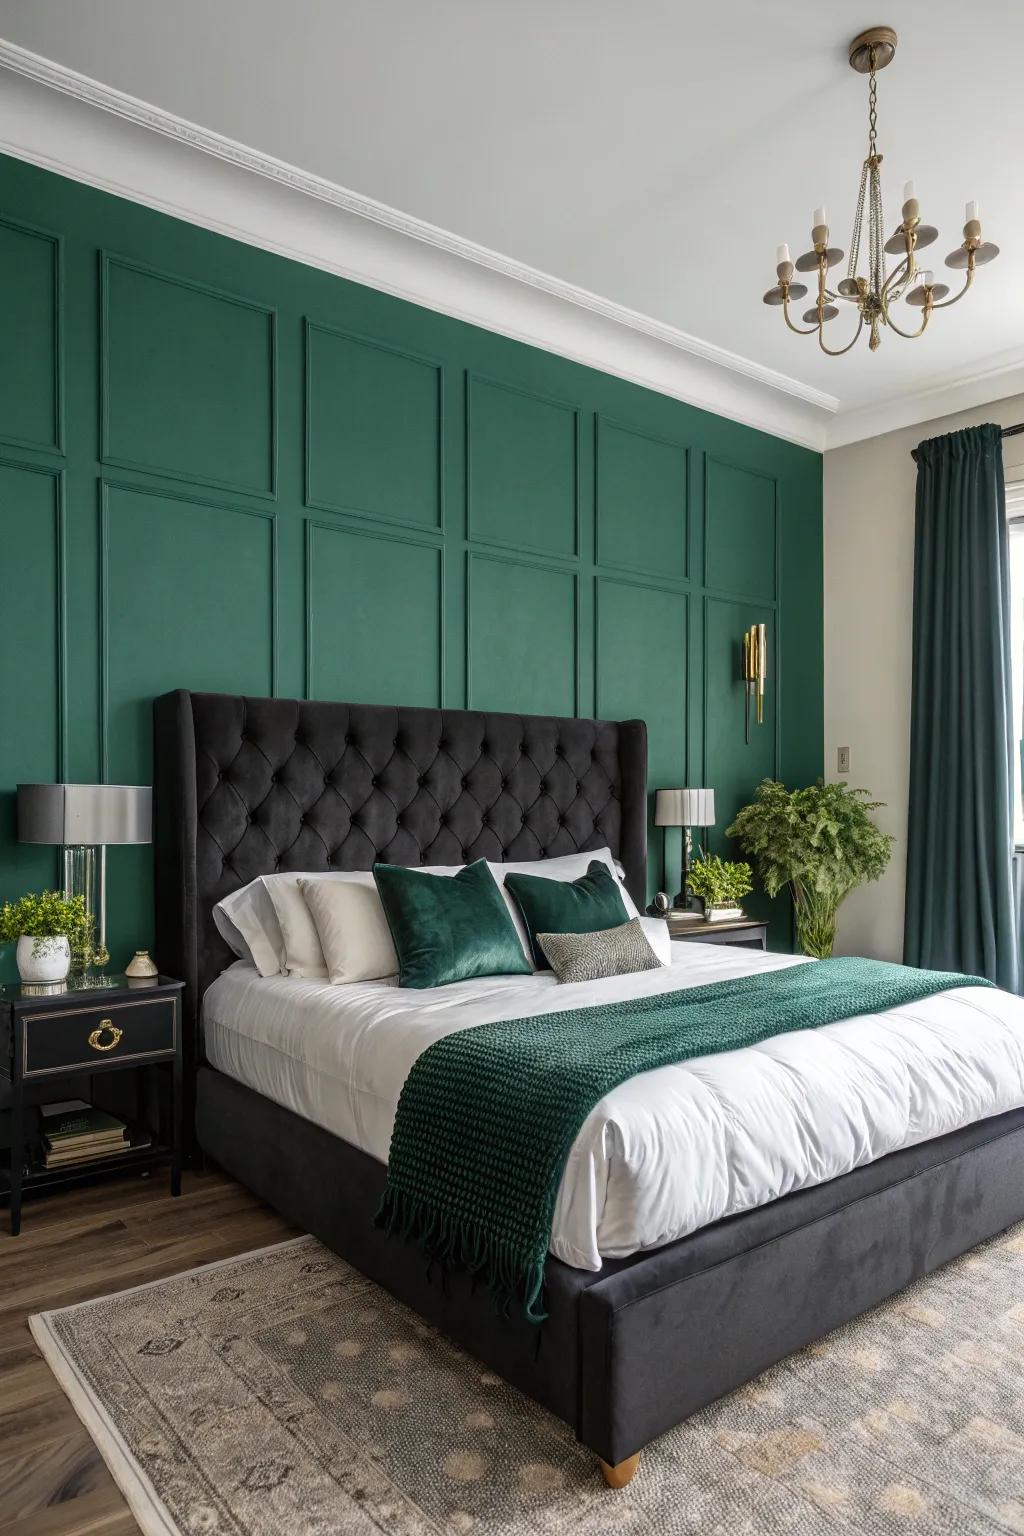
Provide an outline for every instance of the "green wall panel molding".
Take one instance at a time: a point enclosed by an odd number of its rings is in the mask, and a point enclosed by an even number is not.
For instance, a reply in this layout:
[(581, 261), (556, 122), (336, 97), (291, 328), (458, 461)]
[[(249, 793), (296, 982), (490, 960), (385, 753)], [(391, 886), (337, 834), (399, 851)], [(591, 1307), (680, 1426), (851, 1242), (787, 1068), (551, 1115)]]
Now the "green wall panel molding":
[(380, 518), (418, 530), (443, 529), (444, 485), (444, 378), (442, 365), (434, 360), (307, 320), (306, 329), (306, 502), (311, 508)]
[[(710, 849), (727, 857), (744, 858), (743, 852), (724, 835), (739, 809), (751, 799), (751, 790), (766, 777), (780, 777), (782, 712), (779, 697), (779, 621), (776, 609), (747, 599), (707, 596), (704, 602), (704, 646), (706, 658), (703, 687), (704, 742), (702, 767), (704, 782), (715, 787), (717, 822), (707, 839)], [(742, 644), (744, 631), (761, 622), (767, 626), (768, 664), (762, 725), (756, 722), (756, 697), (750, 700), (749, 741), (746, 734), (745, 691), (742, 676)], [(789, 897), (784, 895), (771, 903), (759, 889), (743, 903), (750, 911), (771, 921), (770, 948), (789, 948), (791, 917)], [(802, 774), (801, 781), (808, 782), (817, 775)]]
[(5, 772), (0, 801), (0, 901), (13, 899), (28, 889), (52, 885), (58, 871), (56, 850), (16, 843), (16, 785), (20, 782), (47, 782), (62, 779), (66, 728), (64, 692), (66, 674), (64, 584), (65, 577), (63, 472), (4, 460), (0, 460), (0, 515), (3, 537), (5, 659), (0, 672), (0, 744)]
[(596, 420), (596, 478), (597, 482), (596, 563), (648, 575), (685, 580), (689, 572), (689, 446), (600, 416)]
[(466, 645), (467, 708), (571, 716), (579, 712), (578, 578), (574, 572), (509, 556), (471, 553), (467, 562)]
[(50, 230), (0, 217), (0, 357), (0, 435), (9, 445), (61, 452), (63, 448), (62, 252), (60, 238)]
[(441, 708), (444, 702), (444, 585), (443, 552), (435, 542), (309, 520), (306, 538), (306, 653), (307, 697)]
[(276, 496), (276, 315), (274, 309), (105, 251), (101, 258), (101, 455), (106, 463), (250, 494)]
[(704, 580), (706, 586), (761, 599), (775, 600), (777, 580), (777, 485), (775, 477), (710, 456), (705, 461), (704, 538)]
[(469, 539), (556, 557), (573, 558), (579, 554), (579, 464), (580, 442), (579, 409), (574, 405), (515, 388), (496, 380), (468, 374), (466, 384), (467, 525)]
[[(630, 579), (600, 576), (596, 582), (595, 673), (597, 680), (597, 717), (616, 718), (640, 717), (648, 722), (649, 782), (666, 787), (690, 782), (688, 776), (689, 594)], [(653, 795), (648, 813), (652, 879), (659, 889), (671, 885), (670, 896), (678, 889), (679, 858), (662, 876), (662, 834), (653, 827)], [(678, 834), (671, 834), (669, 842), (678, 843)]]
[(101, 773), (112, 782), (151, 783), (151, 699), (175, 687), (265, 695), (274, 693), (276, 636), (276, 519), (271, 512), (216, 503), (199, 496), (104, 480), (100, 486)]
[[(7, 298), (0, 319), (0, 547), (7, 584), (0, 778), (0, 895), (53, 881), (57, 855), (15, 843), (14, 786), (22, 779), (149, 779), (152, 696), (173, 686), (463, 707), (645, 717), (650, 731), (651, 787), (704, 780), (718, 789), (722, 814), (714, 846), (724, 848), (724, 818), (768, 770), (805, 784), (823, 771), (821, 456), (582, 365), (196, 227), (12, 159), (0, 157), (0, 269)], [(147, 849), (111, 849), (108, 938), (115, 966), (153, 941), (151, 859)], [(744, 626), (762, 617), (771, 627), (768, 722), (744, 742), (739, 646)], [(669, 834), (668, 876), (662, 876), (660, 830), (651, 834), (650, 889), (677, 882), (678, 834)], [(789, 944), (785, 904), (776, 908), (771, 942)], [(0, 952), (0, 976), (14, 974), (11, 950)]]

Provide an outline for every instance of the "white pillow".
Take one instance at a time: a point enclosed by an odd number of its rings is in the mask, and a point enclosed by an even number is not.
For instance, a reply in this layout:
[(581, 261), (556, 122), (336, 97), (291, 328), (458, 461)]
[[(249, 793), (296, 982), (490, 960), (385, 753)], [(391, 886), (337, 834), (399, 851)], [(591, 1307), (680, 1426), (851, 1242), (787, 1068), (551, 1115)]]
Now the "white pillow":
[[(275, 910), (283, 940), (282, 959), (279, 969), (283, 974), (308, 979), (325, 979), (328, 975), (328, 965), (315, 921), (305, 896), (299, 886), (299, 881), (369, 885), (376, 892), (372, 871), (297, 871), (261, 877)], [(463, 866), (424, 866), (428, 873), (452, 876)], [(395, 974), (396, 964), (391, 972), (377, 974)]]
[(383, 978), (397, 975), (399, 965), (388, 922), (371, 872), (355, 872), (353, 877), (340, 880), (321, 878), (301, 878), (298, 887), (315, 925), (330, 982), (335, 985)]
[(306, 871), (262, 877), (262, 882), (273, 905), (282, 936), (282, 949), (279, 970), (282, 974), (308, 979), (327, 978), (327, 968), (316, 927), (305, 899), (299, 887), (299, 881), (309, 879), (337, 880), (338, 875)]
[(215, 926), (235, 954), (241, 959), (251, 961), (263, 977), (280, 973), (285, 948), (275, 909), (260, 877), (249, 884), (230, 894), (215, 906), (212, 914)]
[(663, 918), (640, 915), (639, 920), (647, 940), (662, 965), (672, 965), (672, 942), (667, 922)]
[(609, 848), (605, 848), (548, 859), (520, 862), (494, 863), (489, 861), (489, 867), (497, 882), (513, 920), (524, 951), (533, 965), (530, 942), (521, 912), (504, 882), (507, 873), (524, 874), (561, 881), (574, 881), (585, 875), (591, 862), (596, 860), (605, 864), (615, 877), (628, 918), (641, 916), (623, 882)]

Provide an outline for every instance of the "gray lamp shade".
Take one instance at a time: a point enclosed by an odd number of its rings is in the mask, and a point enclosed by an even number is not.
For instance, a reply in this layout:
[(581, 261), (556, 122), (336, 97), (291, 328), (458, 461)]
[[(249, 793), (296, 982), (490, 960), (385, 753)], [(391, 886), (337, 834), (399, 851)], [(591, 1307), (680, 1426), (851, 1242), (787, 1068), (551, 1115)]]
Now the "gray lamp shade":
[(655, 803), (655, 826), (661, 826), (706, 828), (715, 824), (714, 790), (706, 788), (657, 789)]
[(21, 784), (17, 786), (18, 806), (18, 836), (20, 842), (80, 846), (147, 844), (152, 841), (152, 791), (150, 786), (123, 785), (45, 784)]

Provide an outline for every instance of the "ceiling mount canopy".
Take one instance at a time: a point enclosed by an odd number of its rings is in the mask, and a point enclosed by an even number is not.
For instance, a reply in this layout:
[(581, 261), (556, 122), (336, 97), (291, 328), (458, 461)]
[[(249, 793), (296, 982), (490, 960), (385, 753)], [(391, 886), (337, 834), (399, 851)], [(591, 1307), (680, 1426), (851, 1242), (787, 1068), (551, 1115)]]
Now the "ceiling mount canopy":
[[(907, 340), (923, 335), (933, 312), (958, 302), (972, 285), (976, 268), (999, 255), (998, 247), (982, 240), (977, 202), (967, 202), (962, 244), (945, 258), (948, 268), (966, 273), (962, 288), (951, 298), (949, 285), (935, 281), (934, 272), (917, 266), (917, 252), (935, 242), (939, 230), (922, 222), (913, 182), (905, 183), (901, 221), (893, 234), (886, 240), (880, 174), (883, 157), (877, 146), (877, 73), (894, 61), (898, 40), (895, 30), (881, 25), (860, 33), (849, 45), (849, 63), (856, 72), (869, 75), (869, 119), (868, 152), (863, 162), (846, 275), (830, 287), (829, 272), (843, 261), (844, 251), (831, 244), (825, 207), (815, 209), (811, 236), (813, 248), (792, 262), (788, 245), (777, 247), (777, 285), (764, 294), (763, 303), (782, 307), (787, 326), (798, 334), (817, 336), (821, 350), (833, 357), (850, 351), (867, 325), (870, 351), (879, 348), (883, 324)], [(843, 304), (857, 307), (857, 327), (850, 342), (834, 349), (825, 342), (824, 328), (840, 315)], [(789, 305), (807, 296), (808, 286), (793, 279), (796, 273), (817, 273), (817, 295), (814, 305), (803, 314), (803, 326), (794, 323)], [(893, 315), (900, 300), (921, 314), (915, 329), (903, 329)], [(892, 273), (887, 273), (886, 254), (899, 258)], [(866, 233), (865, 272), (861, 272), (861, 246)]]

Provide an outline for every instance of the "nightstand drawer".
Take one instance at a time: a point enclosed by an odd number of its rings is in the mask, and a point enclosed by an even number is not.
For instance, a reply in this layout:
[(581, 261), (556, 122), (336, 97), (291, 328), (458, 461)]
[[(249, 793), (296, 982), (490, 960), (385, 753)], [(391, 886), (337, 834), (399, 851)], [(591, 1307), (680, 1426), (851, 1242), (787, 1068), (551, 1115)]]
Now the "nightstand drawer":
[(108, 1063), (173, 1052), (176, 1047), (177, 1023), (177, 1001), (172, 996), (129, 1002), (113, 1002), (104, 1007), (79, 1008), (22, 1017), (24, 1074), (26, 1078), (72, 1069), (95, 1069)]

